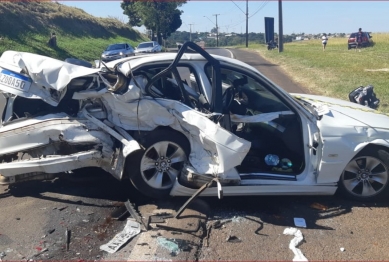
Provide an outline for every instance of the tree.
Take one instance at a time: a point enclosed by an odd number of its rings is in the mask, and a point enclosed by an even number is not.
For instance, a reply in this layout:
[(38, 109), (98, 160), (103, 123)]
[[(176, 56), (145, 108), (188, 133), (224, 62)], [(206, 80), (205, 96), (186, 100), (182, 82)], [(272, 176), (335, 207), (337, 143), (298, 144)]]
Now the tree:
[(148, 30), (152, 30), (157, 37), (157, 39), (160, 44), (162, 43), (162, 37), (166, 39), (170, 34), (174, 32), (181, 26), (182, 22), (181, 18), (180, 18), (182, 11), (177, 8), (183, 5), (187, 0), (166, 1), (156, 0), (146, 0), (142, 1), (132, 0), (126, 0), (121, 3), (122, 10), (123, 8), (123, 13), (129, 17), (129, 24), (133, 26), (139, 26), (144, 25)]
[(121, 7), (123, 10), (123, 14), (127, 15), (129, 17), (129, 21), (128, 23), (132, 26), (138, 26), (138, 27), (142, 25), (141, 18), (137, 12), (136, 7), (137, 0), (131, 0), (129, 1), (125, 1), (121, 3)]

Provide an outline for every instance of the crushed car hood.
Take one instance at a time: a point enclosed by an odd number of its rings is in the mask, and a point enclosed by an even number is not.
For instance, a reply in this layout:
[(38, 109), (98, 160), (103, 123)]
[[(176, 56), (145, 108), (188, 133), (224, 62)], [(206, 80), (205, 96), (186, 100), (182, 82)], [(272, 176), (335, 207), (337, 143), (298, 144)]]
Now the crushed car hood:
[(22, 73), (29, 76), (32, 81), (31, 88), (26, 92), (12, 88), (8, 88), (0, 85), (0, 90), (24, 97), (26, 98), (41, 99), (51, 105), (57, 106), (65, 92), (65, 89), (72, 79), (79, 77), (93, 74), (98, 72), (102, 69), (94, 69), (76, 65), (65, 62), (52, 58), (40, 55), (25, 52), (5, 51), (0, 58), (0, 67), (6, 69), (19, 73)]
[(389, 118), (387, 115), (383, 114), (378, 111), (365, 106), (339, 99), (321, 96), (302, 94), (290, 94), (297, 98), (299, 98), (316, 105), (323, 105), (328, 107), (329, 112), (325, 114), (325, 119), (323, 118), (324, 122), (331, 120), (331, 119), (335, 121), (340, 125), (345, 126), (366, 126), (374, 128), (389, 129)]

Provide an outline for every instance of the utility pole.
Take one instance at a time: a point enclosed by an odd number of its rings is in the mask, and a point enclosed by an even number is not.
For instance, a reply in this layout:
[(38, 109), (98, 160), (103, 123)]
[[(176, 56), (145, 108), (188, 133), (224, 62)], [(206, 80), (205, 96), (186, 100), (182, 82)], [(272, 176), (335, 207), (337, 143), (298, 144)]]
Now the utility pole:
[(213, 14), (213, 16), (216, 16), (216, 32), (217, 44), (217, 48), (218, 46), (218, 29), (217, 16), (221, 14)]
[(283, 52), (283, 27), (282, 10), (282, 0), (279, 0), (278, 4), (279, 4), (278, 8), (279, 18), (279, 28), (278, 45), (278, 50), (279, 52)]
[(246, 12), (243, 11), (235, 2), (231, 0), (242, 12), (244, 15), (245, 13), (246, 19), (246, 49), (248, 46), (248, 17), (249, 19), (248, 14), (248, 0), (246, 0)]
[(189, 24), (190, 28), (190, 41), (192, 41), (192, 40), (191, 36), (192, 32), (191, 26), (195, 24)]
[(246, 0), (246, 48), (248, 48), (248, 0)]

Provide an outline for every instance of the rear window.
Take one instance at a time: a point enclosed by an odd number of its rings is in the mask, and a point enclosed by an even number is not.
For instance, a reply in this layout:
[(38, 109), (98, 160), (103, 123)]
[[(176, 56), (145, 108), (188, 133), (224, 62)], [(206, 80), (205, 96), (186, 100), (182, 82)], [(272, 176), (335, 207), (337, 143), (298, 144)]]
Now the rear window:
[(358, 33), (352, 33), (350, 36), (350, 38), (355, 38), (357, 34)]

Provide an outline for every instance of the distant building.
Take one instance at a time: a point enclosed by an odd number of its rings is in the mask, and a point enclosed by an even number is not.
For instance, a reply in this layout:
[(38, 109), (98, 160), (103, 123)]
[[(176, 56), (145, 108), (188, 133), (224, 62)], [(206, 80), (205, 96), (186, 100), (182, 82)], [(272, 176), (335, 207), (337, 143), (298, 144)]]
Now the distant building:
[(205, 41), (199, 41), (197, 42), (195, 43), (204, 49), (205, 49)]

